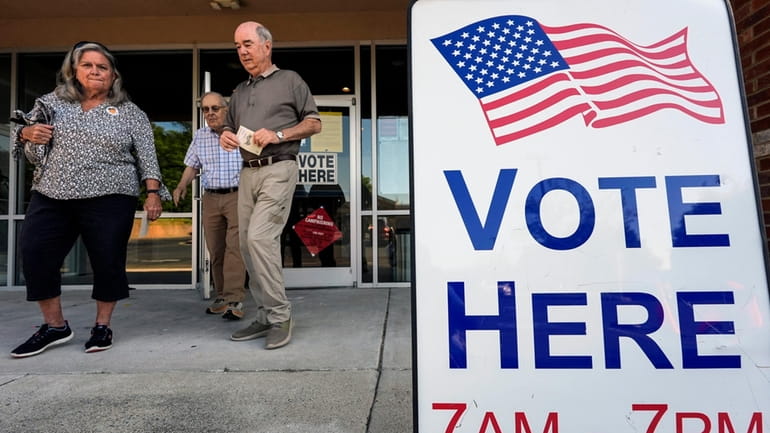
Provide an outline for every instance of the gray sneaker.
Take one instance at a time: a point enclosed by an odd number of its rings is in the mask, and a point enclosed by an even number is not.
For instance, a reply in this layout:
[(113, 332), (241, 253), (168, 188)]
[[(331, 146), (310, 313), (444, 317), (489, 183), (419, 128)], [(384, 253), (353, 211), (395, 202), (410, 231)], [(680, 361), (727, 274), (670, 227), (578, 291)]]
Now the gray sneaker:
[(267, 334), (265, 345), (265, 349), (274, 349), (282, 347), (288, 344), (291, 338), (292, 324), (292, 320), (290, 319), (284, 322), (276, 323), (271, 325)]
[(270, 329), (270, 325), (262, 324), (255, 320), (255, 321), (245, 328), (236, 331), (230, 336), (231, 340), (236, 341), (243, 341), (250, 340), (265, 336), (267, 335)]

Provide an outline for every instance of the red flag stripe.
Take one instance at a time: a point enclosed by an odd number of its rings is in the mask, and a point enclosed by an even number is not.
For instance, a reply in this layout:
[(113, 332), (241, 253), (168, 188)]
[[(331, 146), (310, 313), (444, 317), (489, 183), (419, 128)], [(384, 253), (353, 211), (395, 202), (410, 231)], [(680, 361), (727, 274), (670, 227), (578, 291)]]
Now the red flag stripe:
[[(556, 27), (545, 26), (541, 24), (541, 28), (550, 36), (552, 37), (554, 45), (560, 50), (581, 47), (588, 43), (592, 43), (598, 41), (611, 41), (620, 43), (640, 52), (653, 53), (658, 49), (666, 46), (680, 38), (686, 37), (686, 28), (681, 30), (658, 42), (646, 46), (635, 44), (608, 28), (603, 26), (592, 24), (580, 24)], [(579, 32), (581, 31), (592, 32), (585, 36), (580, 36), (559, 40), (558, 36), (571, 33)], [(592, 38), (587, 40), (582, 38)]]
[(672, 96), (672, 99), (679, 99), (704, 107), (717, 108), (722, 106), (719, 100), (700, 101), (684, 97), (679, 93), (670, 90), (658, 88), (649, 88), (625, 94), (623, 97), (605, 101), (593, 101), (600, 110), (607, 110), (624, 106), (637, 101), (655, 96), (664, 95)]
[[(482, 108), (485, 110), (493, 110), (536, 94), (560, 82), (566, 82), (570, 81), (569, 76), (563, 73), (559, 73), (551, 75), (540, 81), (532, 85), (502, 97), (493, 99), (482, 99)], [(489, 98), (494, 98), (494, 95)]]
[[(623, 47), (607, 47), (590, 52), (569, 57), (564, 58), (570, 65), (589, 62), (593, 60), (610, 58), (613, 56), (620, 56), (625, 55), (661, 68), (668, 68), (681, 67), (689, 64), (686, 60), (685, 53), (682, 47), (674, 47), (668, 50), (657, 53), (654, 56), (650, 55), (641, 56), (633, 50)], [(683, 60), (676, 60), (681, 57)]]
[[(570, 71), (570, 75), (574, 78), (580, 80), (588, 80), (597, 77), (603, 78), (614, 73), (619, 73), (623, 71), (635, 68), (641, 68), (658, 74), (659, 77), (666, 78), (670, 81), (679, 81), (698, 80), (703, 81), (701, 75), (687, 67), (688, 72), (675, 74), (657, 70), (649, 67), (648, 64), (635, 60), (626, 60), (600, 66), (595, 68), (587, 69), (580, 71)], [(676, 68), (680, 70), (685, 68)]]
[(592, 123), (592, 127), (604, 127), (629, 121), (663, 109), (675, 109), (707, 123), (724, 123), (724, 116), (721, 99), (715, 89), (692, 65), (686, 49), (687, 29), (683, 29), (660, 41), (644, 47), (631, 43), (614, 32), (601, 26), (585, 24), (565, 27), (543, 27), (570, 66), (569, 73), (597, 109), (597, 117)]
[[(575, 89), (564, 89), (542, 100), (536, 104), (527, 106), (526, 108), (510, 114), (490, 120), (490, 127), (495, 128), (502, 126), (528, 118), (552, 106), (560, 103), (564, 100), (572, 96), (577, 96), (581, 94)], [(590, 108), (586, 103), (585, 107)], [(585, 104), (579, 104), (579, 106), (583, 106)]]
[(593, 122), (591, 126), (595, 128), (602, 128), (612, 126), (633, 120), (663, 109), (676, 109), (692, 117), (709, 124), (717, 124), (724, 123), (724, 118), (723, 114), (718, 117), (705, 116), (698, 112), (686, 108), (679, 104), (671, 103), (664, 103), (646, 106), (638, 110), (630, 111), (614, 117), (604, 117)]
[(549, 118), (530, 127), (527, 127), (516, 131), (516, 132), (499, 136), (495, 136), (495, 141), (497, 145), (505, 144), (553, 127), (573, 117), (582, 113), (591, 108), (586, 104), (581, 104), (566, 108), (566, 109), (555, 116)]
[[(595, 86), (582, 86), (582, 89), (589, 95), (598, 95), (605, 94), (625, 86), (642, 82), (649, 81), (668, 86), (678, 89), (684, 92), (689, 92), (703, 94), (707, 94), (711, 90), (709, 86), (703, 84), (696, 86), (689, 86), (668, 82), (654, 75), (638, 74), (623, 76), (607, 83)], [(709, 99), (710, 102), (715, 99)]]

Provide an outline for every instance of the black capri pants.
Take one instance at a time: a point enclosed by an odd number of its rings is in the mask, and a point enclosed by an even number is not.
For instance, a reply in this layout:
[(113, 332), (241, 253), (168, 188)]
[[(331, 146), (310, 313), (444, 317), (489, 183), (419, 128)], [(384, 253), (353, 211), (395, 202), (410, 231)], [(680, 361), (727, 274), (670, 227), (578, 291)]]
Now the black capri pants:
[(136, 197), (117, 194), (84, 199), (58, 200), (33, 191), (21, 232), (21, 248), (23, 271), (26, 283), (28, 301), (39, 301), (61, 296), (61, 268), (67, 255), (81, 235), (93, 270), (93, 281), (92, 298), (99, 301), (111, 302), (126, 298), (129, 294), (126, 266), (127, 248), (133, 224), (137, 201)]

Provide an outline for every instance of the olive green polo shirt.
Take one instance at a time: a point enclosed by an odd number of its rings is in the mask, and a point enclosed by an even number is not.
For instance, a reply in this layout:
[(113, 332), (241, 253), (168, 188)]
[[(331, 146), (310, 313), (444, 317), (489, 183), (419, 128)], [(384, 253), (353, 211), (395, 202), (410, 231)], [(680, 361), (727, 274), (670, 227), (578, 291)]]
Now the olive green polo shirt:
[[(225, 128), (236, 133), (241, 125), (253, 131), (263, 128), (275, 131), (279, 131), (296, 125), (306, 118), (321, 119), (309, 88), (302, 78), (294, 71), (280, 69), (273, 65), (258, 77), (252, 77), (238, 85), (231, 96), (228, 113), (225, 122)], [(244, 160), (280, 154), (299, 154), (300, 140), (268, 144), (258, 156), (241, 148), (241, 154)]]

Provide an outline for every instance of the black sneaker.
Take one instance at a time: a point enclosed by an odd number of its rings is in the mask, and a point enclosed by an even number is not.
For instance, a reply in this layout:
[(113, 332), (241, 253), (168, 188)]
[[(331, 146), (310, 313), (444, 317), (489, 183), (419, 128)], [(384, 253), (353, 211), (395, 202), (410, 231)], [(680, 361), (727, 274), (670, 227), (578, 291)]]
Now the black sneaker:
[(59, 330), (50, 327), (46, 324), (41, 325), (38, 331), (24, 343), (17, 347), (11, 352), (11, 356), (15, 358), (22, 358), (37, 355), (50, 347), (68, 342), (74, 337), (74, 333), (65, 320), (65, 330)]
[(112, 332), (110, 328), (105, 325), (96, 325), (92, 330), (90, 339), (85, 344), (85, 352), (88, 353), (103, 351), (112, 347)]

